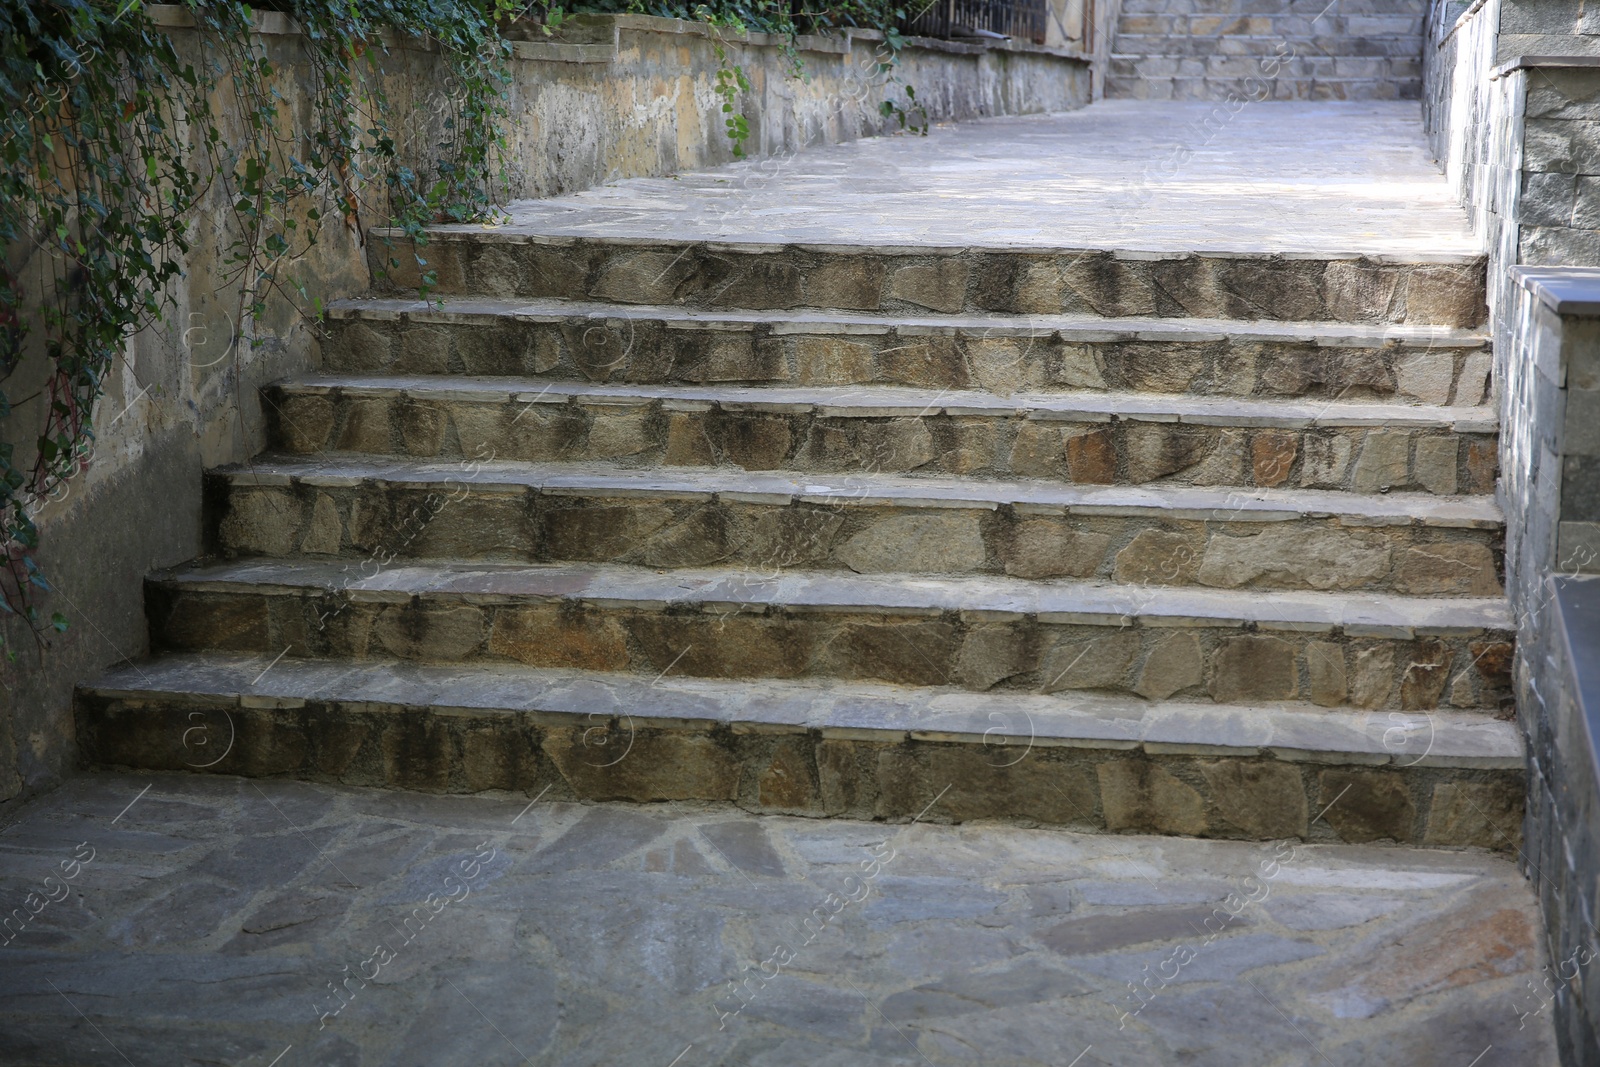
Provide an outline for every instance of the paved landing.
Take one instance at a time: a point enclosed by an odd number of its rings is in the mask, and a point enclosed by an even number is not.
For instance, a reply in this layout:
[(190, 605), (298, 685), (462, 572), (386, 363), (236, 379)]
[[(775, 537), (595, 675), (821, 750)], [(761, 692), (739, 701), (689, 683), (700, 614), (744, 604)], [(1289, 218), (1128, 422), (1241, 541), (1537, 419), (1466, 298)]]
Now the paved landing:
[(586, 806), (515, 797), (441, 797), (226, 778), (90, 775), (24, 807), (0, 834), (0, 901), (12, 916), (36, 912), (0, 951), (0, 1064), (54, 1067), (95, 1064), (364, 1065), (710, 1065), (1120, 1065), (1544, 1067), (1555, 1063), (1532, 894), (1510, 861), (1481, 854), (1085, 835), (989, 825), (900, 825), (750, 816), (724, 805)]
[(935, 128), (930, 135), (874, 138), (670, 178), (624, 180), (599, 189), (513, 205), (511, 229), (537, 234), (787, 243), (828, 243), (1390, 255), (1424, 259), (1477, 253), (1466, 218), (1424, 145), (1418, 104), (1412, 102), (1252, 103), (1233, 115), (1217, 104), (1117, 100), (1060, 115), (989, 120)]

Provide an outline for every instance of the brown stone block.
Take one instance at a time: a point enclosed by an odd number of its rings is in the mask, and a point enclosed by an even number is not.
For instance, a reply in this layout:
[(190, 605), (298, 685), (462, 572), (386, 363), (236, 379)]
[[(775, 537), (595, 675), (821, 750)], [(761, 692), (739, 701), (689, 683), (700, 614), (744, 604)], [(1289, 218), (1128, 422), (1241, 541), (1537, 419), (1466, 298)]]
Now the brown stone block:
[(380, 612), (373, 628), (373, 635), (387, 652), (402, 659), (434, 661), (459, 661), (476, 652), (482, 644), (488, 630), (483, 610), (476, 606), (420, 603), (386, 605)]
[(1403, 844), (1413, 842), (1416, 811), (1404, 775), (1399, 772), (1331, 769), (1320, 772), (1318, 807), (1343, 842), (1357, 843), (1387, 839)]
[(1039, 517), (1022, 519), (1015, 525), (1011, 542), (1005, 554), (1005, 572), (1017, 577), (1034, 579), (1057, 577), (1086, 578), (1096, 573), (1104, 561), (1111, 541), (1110, 535), (1073, 530), (1065, 519)]
[(949, 685), (961, 640), (953, 626), (943, 621), (887, 620), (880, 622), (852, 622), (844, 624), (827, 646), (826, 661), (829, 673), (840, 677), (883, 681), (906, 685)]
[(1194, 582), (1202, 557), (1200, 547), (1202, 534), (1197, 531), (1185, 532), (1146, 529), (1136, 535), (1129, 544), (1117, 553), (1115, 560), (1115, 577), (1119, 582), (1153, 584), (1190, 584)]
[(1079, 484), (1115, 484), (1117, 458), (1114, 440), (1110, 431), (1104, 429), (1067, 436), (1065, 447), (1070, 481)]
[(164, 613), (151, 612), (160, 622), (153, 628), (161, 646), (175, 650), (262, 651), (267, 644), (269, 607), (267, 598), (253, 595), (235, 596), (205, 593), (180, 593), (167, 599)]
[(458, 762), (454, 739), (445, 720), (430, 711), (406, 708), (393, 708), (384, 713), (378, 747), (384, 771), (384, 782), (391, 787), (431, 792), (444, 792), (450, 789), (453, 771)]
[(1283, 483), (1288, 477), (1298, 452), (1298, 438), (1296, 434), (1282, 431), (1258, 431), (1251, 438), (1251, 459), (1254, 484), (1259, 487), (1275, 487)]
[(782, 737), (775, 741), (771, 757), (757, 779), (757, 803), (763, 809), (797, 813), (815, 811), (821, 803), (811, 760), (811, 745), (804, 737)]
[(623, 555), (622, 561), (658, 568), (703, 566), (727, 560), (746, 545), (730, 545), (727, 527), (727, 516), (720, 505), (710, 504), (697, 507), (654, 533), (642, 544)]
[(549, 506), (549, 502), (561, 498), (541, 498), (537, 518), (540, 550), (547, 558), (559, 560), (611, 560), (624, 554), (675, 519), (675, 511), (665, 503), (646, 501), (586, 501), (569, 506)]
[(571, 668), (591, 670), (624, 670), (630, 664), (624, 627), (616, 618), (553, 604), (529, 607), (502, 607), (496, 612), (488, 647), (492, 655), (513, 659), (531, 666)]
[(1209, 829), (1204, 800), (1199, 792), (1175, 777), (1163, 767), (1141, 758), (1103, 761), (1096, 767), (1107, 829), (1117, 833), (1126, 831), (1202, 835)]
[(405, 400), (397, 403), (395, 412), (399, 426), (401, 441), (406, 453), (411, 456), (430, 457), (438, 455), (443, 443), (444, 433), (448, 420), (447, 410), (444, 405), (430, 401)]
[(652, 431), (652, 418), (647, 406), (629, 409), (596, 406), (590, 409), (589, 429), (584, 442), (583, 453), (586, 458), (597, 460), (621, 459), (656, 449), (659, 445)]
[(1525, 790), (1516, 778), (1507, 777), (1484, 781), (1441, 782), (1434, 786), (1423, 844), (1439, 846), (1471, 846), (1504, 850), (1520, 847), (1525, 801)]
[(708, 305), (715, 307), (765, 309), (788, 309), (803, 304), (800, 270), (795, 264), (784, 259), (787, 253), (747, 255), (713, 258), (707, 261), (702, 288), (709, 294)]
[(393, 370), (407, 374), (443, 374), (449, 372), (450, 330), (442, 326), (428, 326), (406, 322), (398, 326), (399, 347)]
[(956, 258), (942, 258), (926, 262), (916, 262), (900, 266), (893, 270), (889, 279), (889, 296), (933, 310), (952, 313), (965, 309), (968, 278), (968, 265)]
[(1513, 644), (1505, 641), (1489, 640), (1476, 640), (1469, 643), (1468, 649), (1473, 664), (1486, 685), (1498, 688), (1505, 688), (1510, 686), (1515, 652)]
[(953, 338), (912, 336), (901, 337), (897, 335), (893, 343), (879, 350), (876, 357), (877, 379), (884, 382), (910, 386), (964, 388), (970, 385), (966, 368)]
[(968, 573), (984, 569), (987, 551), (982, 532), (980, 512), (966, 509), (926, 509), (907, 513), (870, 513), (864, 517), (863, 527), (835, 550), (835, 557), (856, 573), (884, 573), (897, 572), (943, 574)]
[(1151, 261), (1146, 266), (1154, 287), (1158, 313), (1165, 316), (1212, 318), (1225, 317), (1227, 304), (1218, 280), (1219, 260), (1203, 257), (1187, 257), (1180, 259)]
[(838, 740), (825, 740), (817, 743), (815, 749), (819, 793), (823, 811), (828, 815), (839, 815), (856, 810), (859, 802), (865, 799), (862, 795), (861, 784), (862, 779), (857, 758), (859, 749), (871, 751), (877, 746), (863, 746), (853, 742)]
[(740, 546), (741, 556), (763, 572), (787, 567), (816, 565), (830, 557), (843, 519), (838, 511), (815, 505), (803, 504), (781, 509), (732, 506), (734, 529), (729, 541)]
[(335, 418), (334, 406), (331, 398), (321, 395), (287, 394), (280, 393), (275, 396), (268, 394), (267, 407), (275, 416), (276, 442), (281, 449), (296, 454), (310, 454), (326, 449)]
[(1450, 667), (1454, 659), (1454, 650), (1440, 639), (1416, 641), (1411, 647), (1411, 654), (1401, 678), (1401, 707), (1406, 710), (1423, 710), (1437, 708), (1449, 678)]
[[(612, 300), (625, 303), (667, 304), (674, 303), (681, 287), (685, 287), (701, 268), (700, 258), (696, 253), (652, 250), (631, 252), (606, 249), (606, 255), (588, 295), (601, 300)], [(566, 290), (570, 284), (563, 283), (559, 287)], [(550, 293), (537, 295), (565, 295)]]
[(1270, 761), (1222, 760), (1199, 763), (1199, 769), (1209, 786), (1213, 808), (1227, 821), (1250, 837), (1259, 840), (1306, 836), (1308, 815), (1306, 788), (1300, 769), (1296, 765)]
[(971, 379), (979, 387), (1005, 396), (1022, 389), (1044, 387), (1047, 383), (1048, 341), (1032, 336), (971, 336), (963, 338), (960, 344)]
[(1096, 784), (1086, 767), (1043, 758), (1040, 752), (1008, 746), (927, 745), (893, 750), (880, 756), (878, 814), (889, 817), (913, 817), (926, 810), (926, 818), (959, 822), (981, 819), (1027, 819), (1046, 824), (1099, 828), (1096, 816)]
[(706, 419), (701, 413), (671, 412), (667, 416), (668, 423), (666, 447), (662, 463), (668, 466), (713, 466), (715, 462), (712, 443), (708, 435)]
[(1127, 687), (1129, 674), (1142, 646), (1142, 638), (1138, 632), (1128, 630), (1094, 638), (1062, 641), (1043, 654), (1040, 665), (1040, 690), (1045, 693), (1076, 689), (1102, 689), (1119, 690)]
[(307, 602), (297, 605), (295, 613), (300, 619), (298, 632), (291, 632), (280, 622), (278, 632), (286, 634), (286, 641), (295, 642), (292, 650), (299, 654), (299, 645), (303, 641), (309, 650), (306, 654), (325, 654), (331, 657), (365, 658), (374, 651), (374, 628), (381, 609), (380, 605), (352, 603), (341, 598), (330, 597), (318, 602)]
[[(597, 801), (618, 800), (641, 802), (668, 800), (730, 801), (737, 798), (741, 764), (736, 755), (716, 739), (700, 735), (638, 728), (636, 721), (630, 738), (625, 719), (621, 736), (607, 736), (604, 746), (593, 743), (599, 736), (592, 728), (564, 727), (548, 729), (542, 746), (578, 798)], [(616, 747), (626, 740), (630, 743), (619, 752)]]
[(1212, 657), (1210, 693), (1218, 703), (1255, 703), (1294, 699), (1298, 689), (1298, 675), (1295, 646), (1285, 639), (1259, 635), (1247, 635), (1222, 639)]
[(332, 555), (339, 553), (343, 539), (343, 525), (335, 502), (328, 494), (319, 492), (316, 496), (311, 518), (306, 527), (306, 532), (301, 542), (300, 551), (304, 553)]
[(886, 266), (878, 257), (853, 256), (831, 256), (804, 272), (802, 277), (803, 301), (806, 306), (829, 309), (876, 310), (880, 305)]
[(1493, 493), (1498, 473), (1498, 456), (1496, 444), (1492, 441), (1475, 441), (1469, 441), (1467, 453), (1467, 469), (1468, 483), (1464, 491), (1473, 494)]
[(851, 384), (871, 382), (875, 377), (875, 349), (869, 344), (831, 335), (816, 335), (795, 337), (796, 380), (803, 384)]
[[(518, 276), (514, 280), (517, 295), (544, 296), (579, 299), (587, 293), (587, 281), (597, 262), (612, 254), (610, 249), (598, 248), (523, 245), (516, 249)], [(657, 263), (663, 265), (674, 257), (668, 256)], [(691, 254), (682, 258), (691, 263), (695, 257)]]
[(463, 720), (458, 728), (462, 785), (467, 792), (477, 792), (491, 789), (526, 790), (539, 781), (543, 764), (541, 747), (532, 729), (522, 716), (497, 715)]
[(640, 667), (657, 671), (671, 670), (676, 675), (703, 677), (795, 677), (805, 672), (813, 654), (813, 627), (804, 620), (787, 620), (775, 617), (736, 615), (720, 617), (654, 614), (629, 617), (625, 626), (646, 657)]
[[(462, 365), (468, 374), (505, 376), (543, 373), (558, 365), (560, 358), (560, 331), (542, 324), (514, 322), (489, 325), (470, 325), (453, 326), (451, 334)], [(441, 354), (449, 352), (442, 344), (438, 349)]]
[(528, 501), (521, 495), (497, 495), (471, 496), (453, 500), (445, 494), (435, 501), (436, 507), (424, 507), (421, 512), (424, 521), (413, 524), (416, 534), (409, 544), (392, 546), (395, 551), (413, 557), (474, 559), (510, 556), (527, 560), (533, 556), (534, 539)]
[(1061, 426), (1025, 420), (1019, 427), (1008, 461), (1009, 468), (1015, 475), (1027, 477), (1060, 478), (1066, 474), (1067, 467)]
[(1487, 545), (1471, 542), (1429, 543), (1407, 549), (1400, 560), (1395, 586), (1398, 592), (1416, 595), (1455, 594), (1484, 597), (1501, 595), (1503, 590), (1496, 574), (1493, 552)]
[(1314, 261), (1240, 258), (1218, 261), (1218, 284), (1225, 294), (1223, 298), (1228, 318), (1304, 321), (1325, 318), (1321, 288), (1323, 265)]
[[(232, 743), (228, 756), (208, 770), (257, 777), (291, 774), (319, 777), (337, 775), (347, 762), (351, 742), (367, 734), (366, 730), (326, 730), (328, 715), (306, 716), (303, 709), (250, 709), (234, 707), (227, 709), (226, 717), (219, 713), (207, 714), (203, 724), (194, 719), (190, 725), (201, 724), (220, 741), (231, 735)], [(215, 755), (202, 750), (185, 752), (183, 764), (208, 763)], [(320, 757), (325, 753), (331, 757), (330, 766), (324, 767)], [(313, 723), (317, 734), (315, 746), (308, 730)], [(345, 744), (330, 743), (341, 739)]]
[(1395, 658), (1393, 646), (1387, 645), (1365, 647), (1356, 652), (1354, 668), (1350, 681), (1351, 703), (1358, 707), (1369, 709), (1381, 708), (1387, 704), (1394, 686)]
[(1344, 646), (1333, 642), (1313, 641), (1306, 645), (1306, 658), (1310, 683), (1310, 700), (1319, 706), (1330, 707), (1343, 705), (1347, 696), (1348, 684)]
[(1488, 318), (1484, 289), (1484, 268), (1482, 264), (1471, 266), (1432, 265), (1411, 267), (1407, 272), (1405, 285), (1406, 319), (1408, 323), (1471, 327), (1481, 325)]
[(285, 556), (292, 554), (299, 542), (304, 515), (302, 505), (286, 487), (251, 488), (235, 486), (227, 492), (227, 510), (218, 526), (218, 536), (221, 546), (240, 553)]
[(1210, 429), (1159, 423), (1134, 422), (1123, 431), (1129, 481), (1136, 484), (1163, 478), (1199, 464), (1212, 450), (1216, 442), (1216, 433)]
[(1146, 659), (1133, 691), (1151, 700), (1164, 700), (1183, 690), (1200, 685), (1203, 681), (1204, 660), (1199, 641), (1193, 634), (1172, 634), (1158, 642)]
[(774, 470), (784, 466), (793, 441), (789, 420), (785, 417), (736, 414), (725, 414), (714, 423), (713, 437), (723, 461), (733, 463), (747, 470)]
[(1393, 307), (1402, 275), (1397, 268), (1380, 266), (1363, 260), (1342, 260), (1329, 262), (1323, 276), (1323, 293), (1329, 316), (1337, 322), (1393, 322)]
[(955, 679), (966, 688), (986, 690), (1006, 679), (1033, 670), (1036, 660), (1029, 629), (1001, 623), (975, 626), (966, 633), (955, 666)]
[(1125, 388), (1139, 391), (1171, 394), (1192, 392), (1208, 373), (1211, 360), (1208, 348), (1204, 346), (1176, 343), (1157, 344), (1153, 343), (1127, 342), (1115, 346), (1108, 358), (1114, 380), (1120, 380)]
[(380, 371), (391, 367), (394, 357), (395, 335), (386, 328), (363, 321), (345, 319), (330, 324), (329, 334), (322, 344), (327, 366), (334, 371)]

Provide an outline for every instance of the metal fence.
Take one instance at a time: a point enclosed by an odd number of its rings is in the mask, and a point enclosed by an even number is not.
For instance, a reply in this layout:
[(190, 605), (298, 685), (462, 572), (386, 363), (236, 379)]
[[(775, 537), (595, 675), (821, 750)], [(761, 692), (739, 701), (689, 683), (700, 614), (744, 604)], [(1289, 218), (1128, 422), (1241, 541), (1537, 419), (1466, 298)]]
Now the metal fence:
[(909, 35), (943, 38), (986, 36), (982, 31), (1038, 44), (1045, 43), (1048, 0), (911, 0), (912, 15), (901, 24), (902, 32)]

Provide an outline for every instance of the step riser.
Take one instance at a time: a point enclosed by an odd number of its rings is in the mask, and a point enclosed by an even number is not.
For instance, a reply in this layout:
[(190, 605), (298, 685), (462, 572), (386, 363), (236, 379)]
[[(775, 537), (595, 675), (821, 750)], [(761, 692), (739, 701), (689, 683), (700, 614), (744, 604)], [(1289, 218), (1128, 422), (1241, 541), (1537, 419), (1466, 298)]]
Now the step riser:
[(1236, 511), (1217, 519), (1150, 508), (1143, 514), (1062, 514), (1062, 509), (837, 502), (748, 502), (697, 494), (453, 485), (255, 485), (243, 474), (216, 477), (211, 498), (217, 510), (216, 547), (231, 554), (364, 560), (376, 553), (407, 559), (613, 562), (659, 568), (736, 565), (761, 569), (826, 568), (864, 573), (1005, 574), (1025, 578), (1101, 578), (1139, 585), (1202, 585), (1214, 588), (1361, 590), (1418, 595), (1500, 596), (1500, 532), (1494, 529), (1434, 528), (1402, 524), (1350, 526), (1333, 517), (1251, 521)]
[[(1122, 257), (1107, 251), (1026, 252), (907, 249), (902, 253), (833, 247), (759, 246), (762, 250), (677, 242), (610, 242), (578, 238), (548, 243), (484, 234), (436, 233), (421, 254), (438, 279), (434, 295), (486, 294), (501, 297), (552, 297), (719, 309), (784, 310), (802, 307), (911, 313), (958, 312), (1184, 317), (1217, 319), (1431, 324), (1474, 328), (1487, 317), (1483, 261), (1429, 264), (1381, 262), (1366, 258), (1314, 258), (1182, 253)], [(367, 245), (376, 268), (390, 255), (402, 263), (388, 282), (398, 292), (415, 291), (420, 276), (408, 250), (377, 238)]]
[(288, 701), (281, 707), (245, 707), (225, 698), (129, 700), (80, 691), (76, 712), (79, 743), (88, 764), (150, 770), (191, 770), (214, 757), (183, 744), (199, 724), (225, 755), (207, 771), (450, 793), (509, 790), (560, 800), (633, 801), (695, 800), (733, 802), (753, 812), (894, 820), (915, 818), (939, 795), (934, 821), (998, 819), (1092, 831), (1156, 833), (1257, 840), (1368, 841), (1383, 838), (1423, 846), (1515, 848), (1496, 825), (1519, 826), (1505, 811), (1518, 806), (1524, 786), (1522, 772), (1413, 765), (1366, 766), (1188, 752), (1047, 746), (1012, 737), (1007, 745), (918, 741), (892, 731), (851, 731), (856, 737), (824, 737), (814, 730), (693, 724), (669, 729), (614, 717), (601, 701), (591, 715), (501, 711), (439, 710), (385, 705)]
[(1317, 428), (1222, 426), (1125, 417), (1031, 418), (1021, 414), (967, 415), (839, 416), (810, 405), (788, 412), (683, 400), (527, 402), (536, 392), (496, 403), (271, 389), (266, 404), (274, 446), (292, 454), (311, 455), (328, 450), (420, 458), (485, 457), (522, 461), (624, 460), (646, 466), (733, 466), (752, 471), (872, 472), (1032, 478), (1087, 485), (1152, 483), (1271, 488), (1343, 489), (1366, 494), (1393, 490), (1451, 494), (1492, 493), (1497, 469), (1496, 436), (1487, 433), (1339, 426)]
[[(526, 666), (722, 678), (820, 678), (1049, 693), (1090, 689), (1154, 699), (1178, 698), (1239, 704), (1309, 701), (1317, 705), (1409, 710), (1446, 706), (1493, 709), (1506, 693), (1509, 633), (1484, 633), (1375, 637), (1331, 627), (1254, 632), (1212, 620), (1164, 619), (1165, 625), (1123, 625), (1120, 617), (1078, 616), (1059, 622), (1029, 618), (1006, 620), (933, 612), (885, 614), (868, 609), (815, 607), (755, 614), (687, 604), (596, 602), (578, 597), (508, 597), (503, 594), (332, 593), (287, 587), (238, 586), (200, 591), (153, 581), (146, 589), (153, 645), (177, 652), (208, 651), (355, 659), (378, 657), (445, 662), (519, 663)], [(351, 566), (352, 582), (380, 567), (371, 563)]]
[(1377, 398), (1472, 407), (1484, 403), (1491, 358), (1484, 347), (1410, 341), (1384, 345), (1320, 344), (1257, 338), (1154, 339), (1115, 334), (1089, 339), (1047, 331), (879, 326), (829, 330), (814, 326), (749, 323), (714, 329), (626, 316), (626, 307), (610, 315), (545, 321), (446, 312), (406, 313), (402, 319), (339, 313), (328, 321), (322, 347), (324, 366), (332, 371), (532, 376), (574, 381), (828, 385), (884, 384), (929, 388), (979, 388), (1001, 393), (1023, 390), (1112, 390), (1195, 395), (1359, 400)]

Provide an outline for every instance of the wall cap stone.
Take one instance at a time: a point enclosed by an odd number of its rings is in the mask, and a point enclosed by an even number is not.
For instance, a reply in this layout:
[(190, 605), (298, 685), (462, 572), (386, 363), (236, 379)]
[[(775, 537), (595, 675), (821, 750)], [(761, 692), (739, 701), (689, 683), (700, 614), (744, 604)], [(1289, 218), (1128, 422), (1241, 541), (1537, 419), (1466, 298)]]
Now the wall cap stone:
[(1511, 267), (1511, 273), (1516, 282), (1533, 295), (1545, 306), (1560, 316), (1600, 316), (1600, 268), (1571, 266)]
[(1558, 620), (1558, 640), (1565, 646), (1566, 660), (1574, 685), (1574, 695), (1587, 728), (1589, 753), (1600, 772), (1600, 753), (1596, 750), (1595, 739), (1600, 736), (1600, 577), (1584, 577), (1553, 575), (1549, 580)]
[(1491, 73), (1491, 80), (1499, 79), (1520, 70), (1540, 68), (1600, 68), (1600, 55), (1552, 55), (1527, 54), (1516, 56), (1496, 66)]

